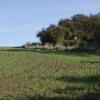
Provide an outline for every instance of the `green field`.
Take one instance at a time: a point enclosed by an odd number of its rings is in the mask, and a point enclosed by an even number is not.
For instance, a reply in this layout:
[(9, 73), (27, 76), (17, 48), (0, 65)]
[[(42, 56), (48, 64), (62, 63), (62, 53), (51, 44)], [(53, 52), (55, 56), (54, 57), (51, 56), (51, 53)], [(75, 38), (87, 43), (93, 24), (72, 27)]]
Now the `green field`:
[(76, 53), (62, 52), (42, 50), (36, 50), (16, 48), (1, 48), (0, 51), (0, 100), (100, 100), (100, 55), (84, 53)]

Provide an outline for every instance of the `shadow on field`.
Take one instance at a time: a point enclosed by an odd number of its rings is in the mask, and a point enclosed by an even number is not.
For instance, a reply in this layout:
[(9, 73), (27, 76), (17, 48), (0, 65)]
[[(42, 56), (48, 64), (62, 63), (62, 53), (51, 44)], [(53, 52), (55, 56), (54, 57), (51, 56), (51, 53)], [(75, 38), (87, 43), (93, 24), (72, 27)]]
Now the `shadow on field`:
[(91, 53), (87, 52), (83, 52), (71, 51), (61, 51), (55, 50), (41, 49), (32, 49), (18, 48), (9, 48), (7, 49), (0, 49), (0, 51), (14, 52), (24, 52), (22, 51), (27, 52), (35, 52), (43, 54), (48, 54), (53, 55), (57, 54), (55, 55), (62, 55), (66, 56), (67, 55), (73, 56), (74, 54), (74, 56), (87, 57), (91, 56), (91, 54), (94, 54), (95, 55), (94, 51), (93, 53), (89, 52)]
[(96, 84), (100, 84), (100, 75), (95, 75), (97, 76), (84, 77), (80, 77), (68, 76), (64, 76), (57, 78), (56, 79), (56, 80), (61, 81), (72, 83), (80, 82), (78, 83), (82, 82), (83, 83), (95, 84), (98, 85)]
[[(68, 77), (65, 76), (57, 78), (56, 80), (59, 81), (74, 83), (82, 82), (83, 84), (86, 83), (90, 85), (91, 86), (92, 84), (92, 90), (91, 92), (91, 87), (88, 88), (87, 85), (85, 88), (84, 86), (82, 87), (83, 86), (73, 85), (68, 86), (64, 89), (59, 88), (57, 89), (53, 89), (52, 92), (57, 94), (59, 95), (53, 96), (49, 96), (49, 94), (46, 94), (46, 93), (42, 95), (38, 94), (32, 95), (27, 95), (17, 96), (13, 98), (12, 96), (10, 97), (6, 97), (8, 98), (7, 100), (100, 100), (100, 90), (97, 88), (100, 88), (100, 75), (95, 75), (97, 76), (85, 77), (80, 78), (72, 76)], [(97, 86), (96, 88), (94, 87)], [(7, 99), (3, 99), (5, 100)]]
[(66, 97), (54, 97), (44, 96), (36, 95), (34, 96), (28, 96), (16, 97), (12, 98), (14, 97), (7, 97), (4, 99), (1, 100), (73, 100)]
[(30, 97), (26, 100), (72, 100), (66, 97), (49, 97), (43, 96), (45, 97), (33, 96), (35, 97)]
[(33, 97), (32, 97), (27, 100), (100, 100), (100, 94), (95, 94), (89, 93), (91, 94), (84, 94), (83, 96), (75, 98), (71, 97), (72, 98), (64, 97), (51, 97), (53, 98), (47, 97), (36, 99)]
[(29, 96), (25, 97), (27, 96), (21, 97), (14, 97), (16, 98), (10, 97), (12, 98), (7, 97), (7, 98), (1, 100), (100, 100), (100, 94), (98, 93), (88, 93), (83, 95), (79, 97), (74, 98), (76, 97), (68, 97), (70, 98), (63, 96), (57, 97), (56, 95), (55, 97), (43, 96), (37, 95), (33, 96)]
[[(76, 86), (73, 85), (69, 87), (67, 87), (64, 89), (57, 89), (53, 91), (59, 94), (73, 94), (77, 97), (76, 98), (71, 100), (100, 100), (100, 90), (98, 90), (100, 83), (100, 75), (95, 75), (97, 76), (84, 77), (78, 78), (80, 77), (69, 76), (71, 77), (67, 76), (63, 76), (56, 79), (56, 80), (65, 82), (74, 83), (81, 83), (85, 84), (85, 83), (90, 85), (91, 86), (92, 84), (92, 91), (91, 93), (91, 88), (79, 86), (78, 85)], [(81, 96), (78, 95), (78, 93), (81, 93)], [(84, 91), (87, 91), (85, 94)], [(96, 89), (95, 87), (96, 85)]]

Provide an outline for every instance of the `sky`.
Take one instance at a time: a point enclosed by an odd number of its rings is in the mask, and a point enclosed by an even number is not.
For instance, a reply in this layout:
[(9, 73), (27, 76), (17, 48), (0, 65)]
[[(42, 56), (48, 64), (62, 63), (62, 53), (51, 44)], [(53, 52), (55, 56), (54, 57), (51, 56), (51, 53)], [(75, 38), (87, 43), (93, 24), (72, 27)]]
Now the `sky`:
[(36, 36), (36, 35), (42, 28), (46, 28), (48, 25), (53, 24), (57, 24), (58, 21), (63, 18), (69, 18), (75, 14), (81, 13), (89, 15), (90, 14), (95, 14), (100, 12), (100, 0), (0, 0), (0, 46), (20, 46), (26, 43), (27, 42), (39, 42), (39, 40)]

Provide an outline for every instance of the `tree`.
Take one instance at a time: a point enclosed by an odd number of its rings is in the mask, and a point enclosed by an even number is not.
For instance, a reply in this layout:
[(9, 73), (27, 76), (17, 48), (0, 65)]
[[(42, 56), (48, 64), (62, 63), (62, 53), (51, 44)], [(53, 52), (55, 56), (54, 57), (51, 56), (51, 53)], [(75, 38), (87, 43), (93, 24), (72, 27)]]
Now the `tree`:
[(87, 16), (83, 14), (78, 14), (73, 16), (69, 19), (63, 19), (59, 21), (57, 26), (55, 25), (51, 25), (45, 29), (43, 29), (39, 32), (37, 36), (39, 37), (42, 43), (42, 44), (49, 43), (54, 45), (58, 44), (62, 44), (64, 40), (65, 41), (66, 41), (70, 42), (69, 41), (74, 39), (75, 36), (79, 37), (78, 38), (78, 42), (79, 44), (83, 44), (86, 45), (86, 43), (92, 39), (100, 38), (100, 13), (93, 15), (91, 15)]
[(55, 45), (58, 43), (62, 43), (63, 39), (64, 41), (64, 36), (63, 32), (60, 28), (60, 27), (54, 25), (50, 25), (48, 28), (44, 29), (43, 29), (38, 33), (37, 37), (39, 37), (42, 43), (42, 44), (49, 43)]

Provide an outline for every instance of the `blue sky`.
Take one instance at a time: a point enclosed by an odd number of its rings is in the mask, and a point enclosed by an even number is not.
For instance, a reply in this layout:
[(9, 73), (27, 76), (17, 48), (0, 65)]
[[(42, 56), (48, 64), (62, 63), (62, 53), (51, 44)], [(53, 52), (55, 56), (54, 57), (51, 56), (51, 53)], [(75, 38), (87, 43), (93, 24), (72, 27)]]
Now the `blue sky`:
[(79, 13), (90, 14), (90, 13), (94, 14), (100, 12), (100, 0), (0, 0), (0, 46), (19, 46), (24, 44), (27, 42), (40, 41), (36, 37), (37, 32), (43, 27), (47, 27), (50, 24), (57, 24), (58, 21), (63, 18), (68, 18), (75, 14)]

